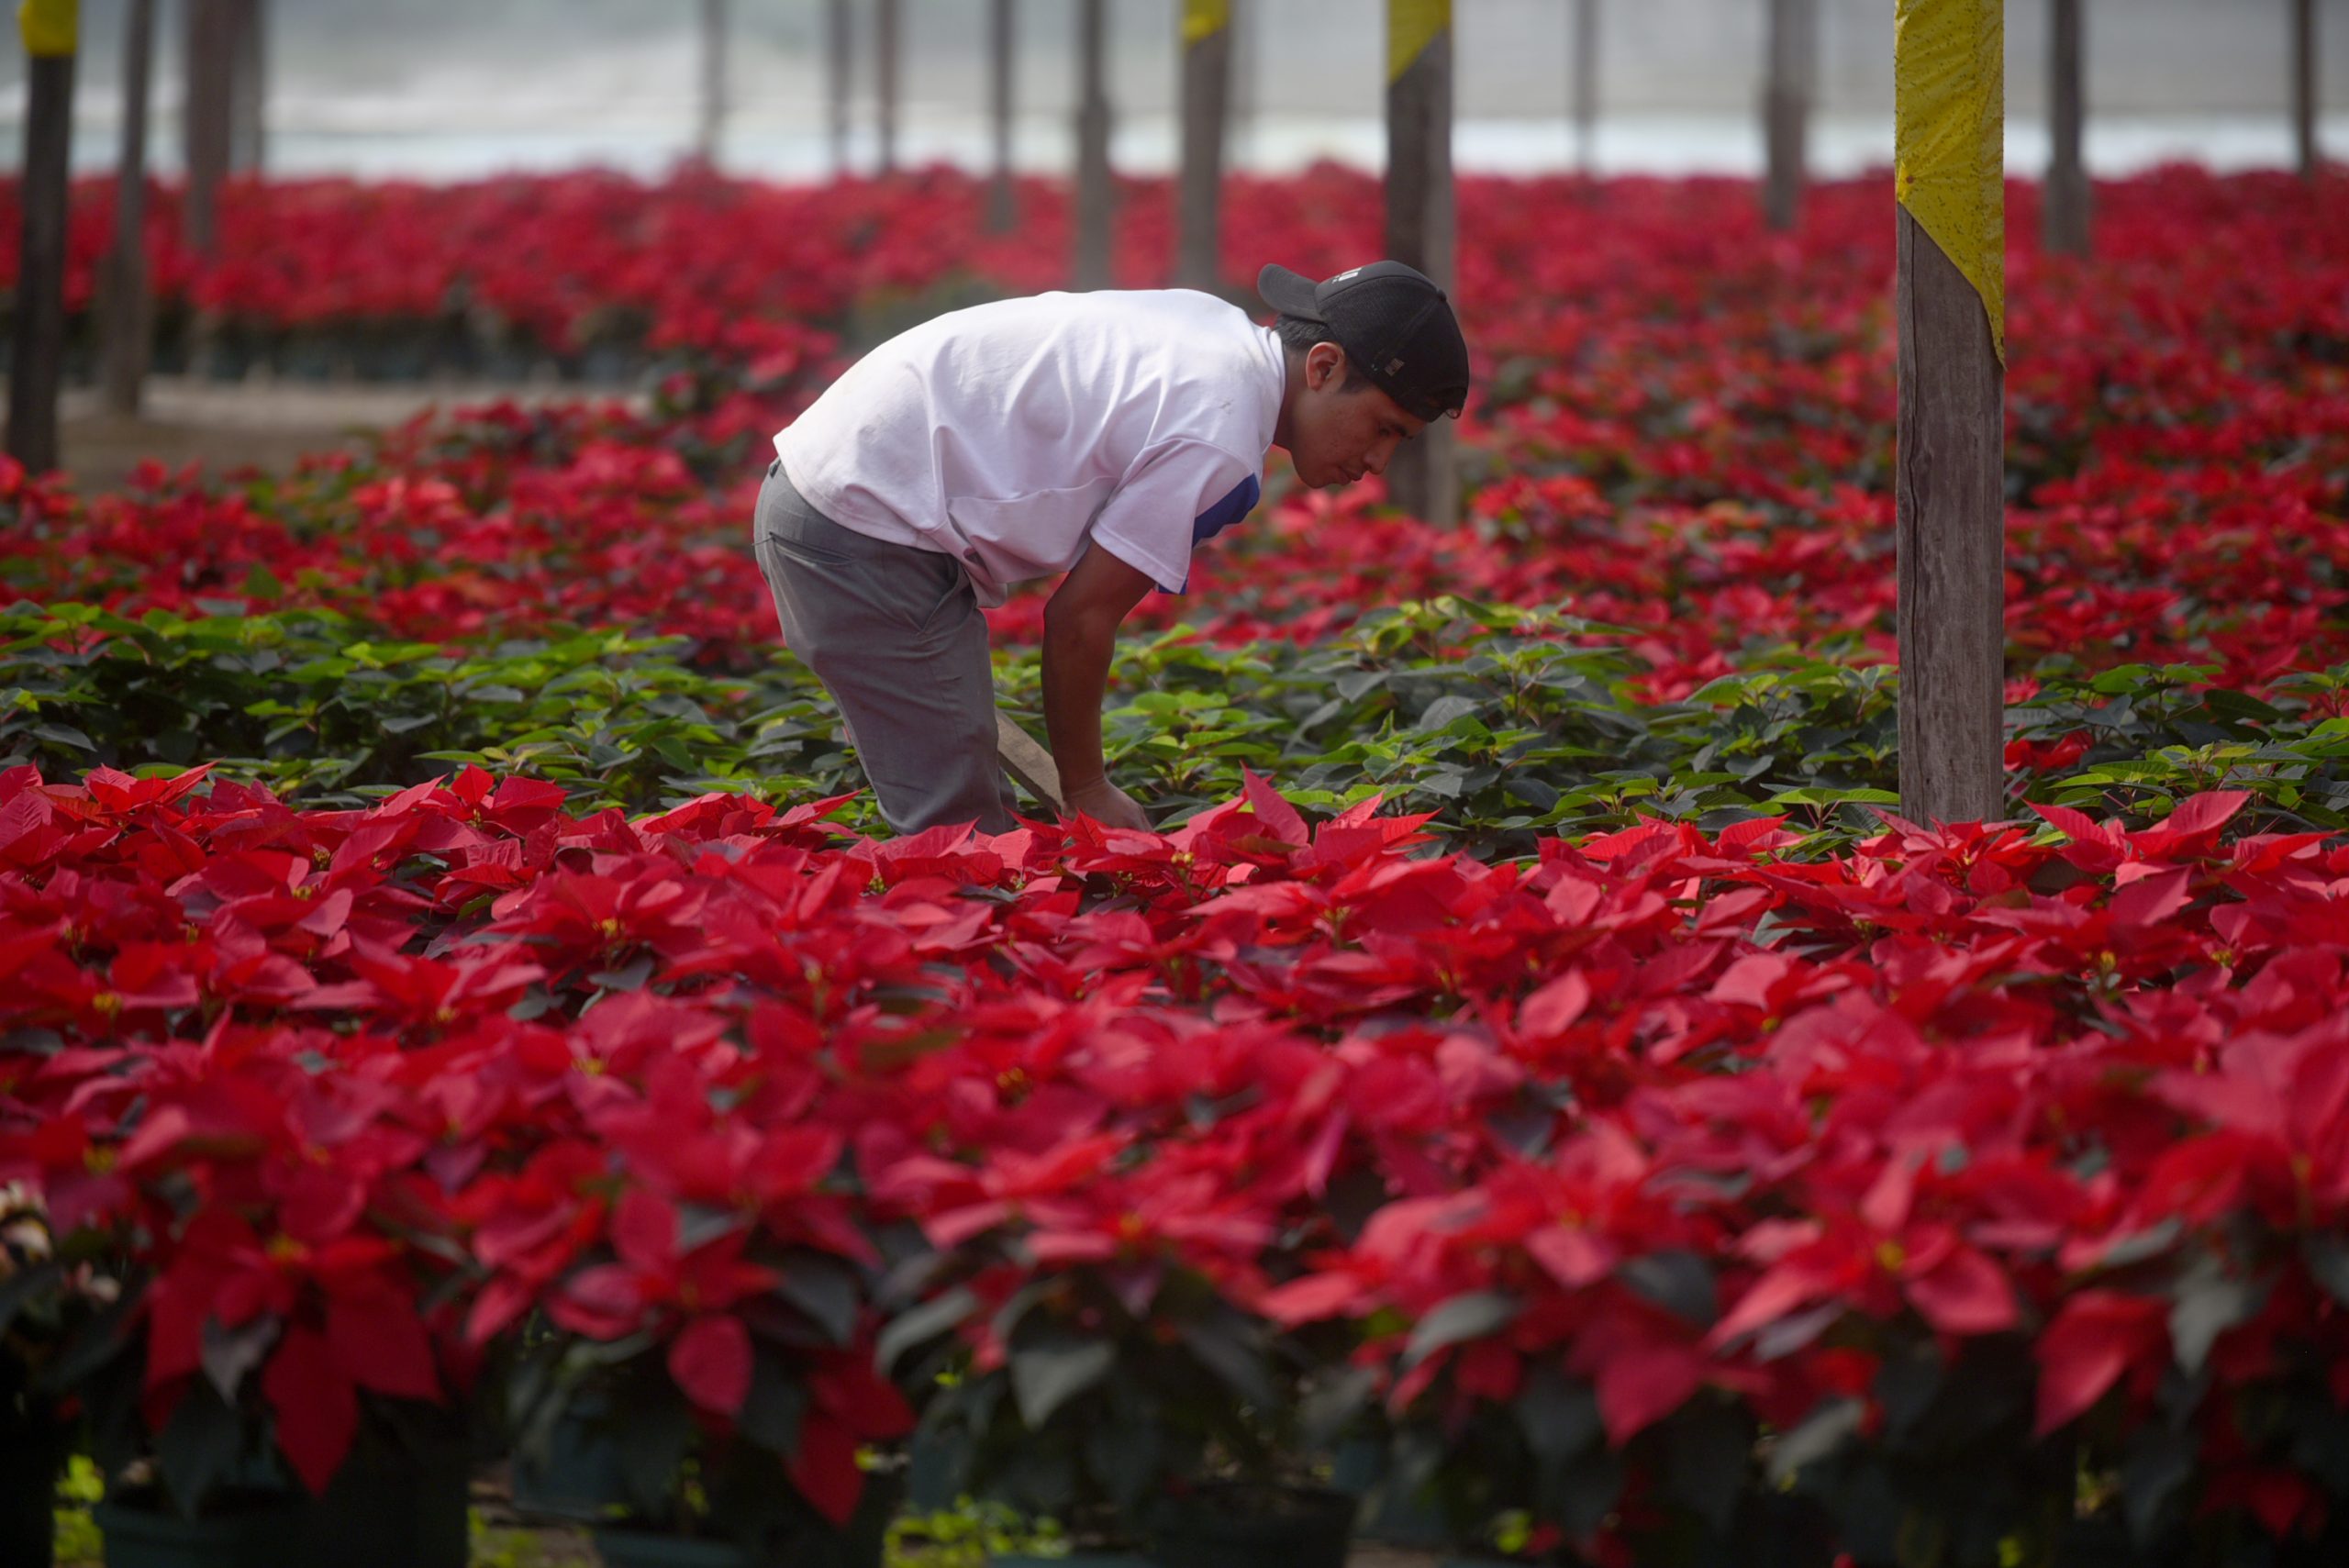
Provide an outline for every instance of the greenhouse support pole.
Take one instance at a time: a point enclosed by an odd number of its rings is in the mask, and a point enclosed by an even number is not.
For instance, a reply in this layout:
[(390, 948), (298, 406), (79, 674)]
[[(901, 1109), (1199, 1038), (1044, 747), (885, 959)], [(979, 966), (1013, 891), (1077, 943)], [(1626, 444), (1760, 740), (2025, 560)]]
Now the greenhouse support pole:
[(719, 151), (727, 111), (725, 62), (729, 28), (727, 0), (701, 0), (699, 14), (700, 70), (699, 113), (696, 140), (696, 154), (703, 164), (715, 164)]
[(230, 0), (228, 19), (229, 41), (228, 139), (228, 171), (235, 174), (257, 176), (263, 172), (266, 150), (265, 122), (267, 0)]
[(1017, 207), (1012, 172), (1012, 138), (1015, 76), (1016, 0), (989, 0), (989, 105), (993, 165), (985, 221), (990, 233), (1007, 233), (1016, 225)]
[[(1386, 255), (1418, 268), (1449, 293), (1454, 288), (1454, 204), (1451, 142), (1453, 117), (1453, 40), (1450, 0), (1388, 0), (1387, 164), (1386, 178)], [(1394, 505), (1440, 528), (1456, 523), (1459, 505), (1454, 421), (1440, 417), (1397, 450), (1386, 474)]]
[(185, 222), (190, 245), (201, 255), (211, 256), (217, 244), (218, 192), (230, 168), (233, 117), (231, 105), (235, 56), (235, 0), (186, 0), (184, 62), (183, 144), (186, 175)]
[(1896, 474), (1900, 811), (1917, 822), (1988, 821), (2003, 816), (2002, 728), (2003, 658), (2003, 0), (1897, 0), (1895, 23), (1898, 409)]
[(36, 474), (59, 467), (58, 399), (62, 377), (66, 322), (63, 294), (69, 210), (69, 166), (78, 22), (78, 0), (29, 0), (19, 11), (20, 30), (29, 61), (21, 191), (20, 259), (13, 322), (6, 449), (8, 454)]
[(1182, 149), (1175, 279), (1179, 285), (1212, 292), (1219, 277), (1219, 206), (1229, 101), (1231, 0), (1183, 0), (1181, 57)]
[(117, 189), (116, 232), (104, 265), (100, 309), (102, 341), (101, 389), (104, 406), (119, 415), (138, 414), (150, 365), (153, 314), (145, 242), (148, 122), (150, 104), (155, 0), (128, 0), (124, 38), (122, 117)]
[(2297, 167), (2303, 179), (2314, 179), (2320, 164), (2317, 136), (2317, 49), (2315, 0), (2291, 0), (2291, 105)]
[(2050, 104), (2051, 159), (2043, 195), (2043, 247), (2053, 253), (2084, 257), (2089, 250), (2090, 190), (2085, 173), (2082, 151), (2084, 119), (2084, 0), (2050, 0), (2051, 37), (2049, 93)]
[(825, 22), (827, 110), (831, 171), (836, 179), (848, 174), (852, 66), (852, 13), (850, 0), (827, 0)]
[(1816, 28), (1815, 0), (1767, 0), (1768, 39), (1763, 99), (1765, 164), (1764, 200), (1765, 219), (1772, 231), (1787, 232), (1798, 227), (1807, 175), (1808, 130), (1814, 69)]
[(1079, 90), (1075, 123), (1077, 147), (1074, 285), (1078, 291), (1108, 287), (1110, 282), (1114, 191), (1109, 162), (1110, 113), (1106, 83), (1106, 0), (1077, 0)]
[(1587, 180), (1594, 174), (1598, 90), (1599, 0), (1573, 0), (1573, 41), (1571, 117), (1575, 133), (1575, 164), (1578, 173)]
[(884, 175), (896, 172), (897, 166), (899, 118), (899, 83), (901, 43), (901, 0), (878, 0), (876, 21), (876, 81), (878, 99), (879, 169)]

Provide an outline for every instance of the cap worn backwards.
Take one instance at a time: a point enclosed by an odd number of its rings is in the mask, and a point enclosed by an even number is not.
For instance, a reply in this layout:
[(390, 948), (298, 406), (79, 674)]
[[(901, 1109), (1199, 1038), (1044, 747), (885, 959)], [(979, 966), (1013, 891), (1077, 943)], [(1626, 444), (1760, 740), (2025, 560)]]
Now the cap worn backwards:
[(1466, 345), (1446, 294), (1428, 276), (1401, 261), (1381, 261), (1341, 272), (1318, 283), (1284, 266), (1265, 265), (1257, 281), (1258, 294), (1278, 313), (1321, 323), (1364, 373), (1411, 415), (1429, 421), (1446, 414), (1457, 417), (1464, 406), (1470, 376)]

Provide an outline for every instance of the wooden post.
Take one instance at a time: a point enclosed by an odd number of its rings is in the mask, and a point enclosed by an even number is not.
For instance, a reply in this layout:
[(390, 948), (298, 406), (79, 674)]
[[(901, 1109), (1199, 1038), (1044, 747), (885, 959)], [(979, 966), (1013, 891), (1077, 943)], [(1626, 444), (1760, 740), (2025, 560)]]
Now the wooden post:
[(6, 447), (9, 455), (35, 473), (59, 467), (58, 406), (66, 336), (63, 293), (70, 194), (69, 163), (78, 19), (77, 0), (29, 0), (18, 13), (28, 68), (21, 198), (20, 261), (15, 302)]
[(257, 175), (262, 172), (265, 155), (265, 44), (266, 0), (233, 0), (229, 7), (228, 139), (228, 168), (231, 173)]
[[(1450, 0), (1388, 0), (1386, 117), (1389, 148), (1386, 178), (1386, 250), (1387, 257), (1415, 266), (1449, 293), (1454, 288), (1454, 208), (1451, 139), (1453, 117), (1453, 40)], [(1457, 521), (1459, 500), (1453, 420), (1440, 417), (1397, 450), (1386, 473), (1393, 504), (1439, 528), (1449, 528)]]
[(699, 114), (696, 140), (696, 158), (705, 164), (715, 164), (719, 150), (727, 111), (725, 60), (729, 30), (727, 0), (702, 0), (699, 11), (700, 72)]
[(2083, 163), (2084, 79), (2083, 0), (2050, 0), (2051, 37), (2049, 93), (2051, 158), (2043, 195), (2043, 248), (2053, 253), (2083, 256), (2089, 250), (2089, 188)]
[(185, 219), (190, 243), (199, 253), (209, 255), (216, 247), (218, 190), (229, 169), (232, 138), (230, 104), (235, 47), (234, 9), (238, 0), (186, 0), (183, 145), (186, 168)]
[(1598, 107), (1598, 0), (1574, 0), (1571, 116), (1575, 129), (1576, 168), (1586, 180), (1595, 173), (1595, 147)]
[(139, 411), (150, 361), (152, 318), (145, 240), (148, 120), (150, 95), (154, 0), (128, 0), (125, 34), (122, 90), (124, 106), (117, 178), (116, 234), (103, 268), (99, 311), (103, 340), (101, 375), (103, 404), (112, 412), (132, 416)]
[(2002, 817), (2003, 537), (2003, 0), (1896, 0), (1896, 125), (1898, 385), (1897, 473), (1899, 780), (1902, 815), (1920, 822), (1983, 821)]
[(2291, 0), (2291, 101), (2297, 166), (2303, 179), (2313, 180), (2318, 171), (2319, 158), (2316, 128), (2317, 82), (2317, 40), (2314, 0)]
[(851, 0), (828, 0), (826, 12), (827, 87), (831, 166), (835, 179), (846, 175), (849, 167), (850, 96), (852, 63)]
[(901, 9), (900, 0), (877, 0), (876, 39), (879, 138), (879, 170), (884, 175), (894, 173), (897, 166), (897, 141), (899, 106), (900, 32)]
[(1106, 85), (1106, 0), (1077, 0), (1079, 91), (1075, 126), (1078, 161), (1076, 172), (1074, 287), (1080, 290), (1106, 288), (1110, 284), (1114, 190), (1108, 155), (1111, 117)]
[(1806, 177), (1807, 133), (1816, 56), (1816, 0), (1767, 0), (1768, 36), (1764, 105), (1765, 156), (1765, 212), (1769, 228), (1784, 233), (1798, 226)]
[(990, 99), (993, 165), (985, 224), (991, 233), (1007, 233), (1015, 226), (1017, 207), (1012, 172), (1012, 140), (1015, 73), (1016, 0), (990, 0), (989, 27)]
[(1185, 0), (1182, 16), (1182, 154), (1175, 279), (1180, 285), (1212, 292), (1219, 278), (1219, 203), (1228, 106), (1230, 55), (1230, 0)]

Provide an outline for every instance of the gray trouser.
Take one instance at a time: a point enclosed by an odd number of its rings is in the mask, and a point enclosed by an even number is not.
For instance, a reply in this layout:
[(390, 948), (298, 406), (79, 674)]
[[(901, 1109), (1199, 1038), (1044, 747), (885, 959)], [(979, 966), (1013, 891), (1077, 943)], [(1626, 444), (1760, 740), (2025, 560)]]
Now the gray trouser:
[(778, 463), (771, 465), (757, 501), (753, 536), (755, 556), (775, 601), (785, 640), (834, 695), (885, 819), (900, 834), (945, 824), (976, 824), (986, 832), (1008, 831), (1017, 825), (997, 754), (996, 708), (985, 623), (961, 563), (949, 555), (868, 538), (821, 516), (799, 495)]

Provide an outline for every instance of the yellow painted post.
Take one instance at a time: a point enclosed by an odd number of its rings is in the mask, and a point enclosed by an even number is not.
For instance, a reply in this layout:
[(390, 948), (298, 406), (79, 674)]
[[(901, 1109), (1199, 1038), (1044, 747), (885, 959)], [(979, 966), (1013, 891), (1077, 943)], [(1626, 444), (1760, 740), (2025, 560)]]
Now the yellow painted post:
[(1076, 145), (1074, 287), (1081, 291), (1110, 286), (1115, 192), (1110, 163), (1111, 114), (1106, 82), (1107, 27), (1106, 0), (1077, 0), (1079, 90), (1074, 126)]
[[(1388, 156), (1386, 182), (1386, 249), (1387, 257), (1415, 266), (1448, 292), (1454, 288), (1454, 207), (1452, 152), (1453, 55), (1451, 0), (1389, 0), (1386, 106)], [(1386, 475), (1394, 505), (1442, 528), (1457, 521), (1459, 501), (1453, 421), (1439, 417), (1419, 437), (1402, 445), (1390, 462)]]
[(8, 454), (37, 473), (59, 467), (58, 404), (65, 342), (64, 283), (68, 221), (70, 143), (79, 16), (77, 0), (22, 0), (18, 12), (19, 31), (29, 60), (22, 179), (19, 274), (15, 303), (6, 446)]
[(1175, 277), (1179, 285), (1213, 291), (1219, 274), (1219, 201), (1229, 94), (1232, 0), (1184, 0), (1182, 14), (1182, 148)]
[(1901, 812), (1915, 821), (1990, 820), (2002, 817), (2004, 210), (2003, 204), (2003, 0), (1895, 0), (1898, 401), (1896, 466)]

